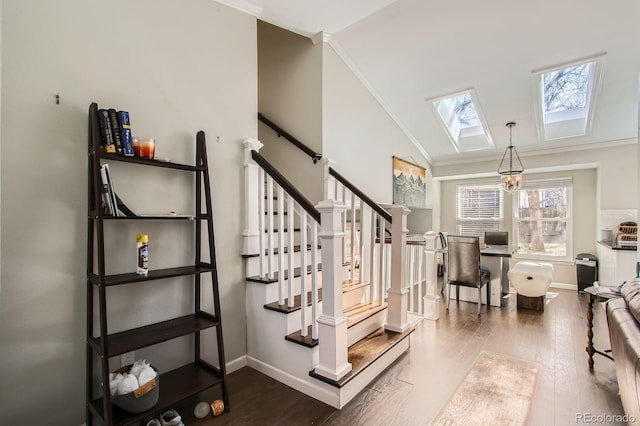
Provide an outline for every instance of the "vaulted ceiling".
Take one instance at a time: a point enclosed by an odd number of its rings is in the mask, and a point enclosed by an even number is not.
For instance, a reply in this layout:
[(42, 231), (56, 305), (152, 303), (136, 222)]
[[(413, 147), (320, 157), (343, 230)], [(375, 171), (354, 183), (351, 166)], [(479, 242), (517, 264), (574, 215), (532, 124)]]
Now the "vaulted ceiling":
[[(320, 2), (299, 0), (217, 0), (254, 14), (260, 19), (309, 37), (323, 32), (337, 51), (420, 149), (434, 165), (501, 157), (510, 140), (506, 122), (516, 121), (512, 141), (521, 154), (552, 150), (559, 151), (578, 145), (599, 146), (610, 144), (637, 143), (640, 58), (640, 2), (636, 0), (565, 0), (511, 1), (503, 0), (439, 2), (424, 0), (327, 0)], [(590, 57), (604, 54), (601, 83), (595, 98), (592, 125), (587, 135), (549, 141), (540, 140), (536, 124), (534, 72)], [(494, 149), (458, 154), (428, 100), (473, 88), (495, 143)]]

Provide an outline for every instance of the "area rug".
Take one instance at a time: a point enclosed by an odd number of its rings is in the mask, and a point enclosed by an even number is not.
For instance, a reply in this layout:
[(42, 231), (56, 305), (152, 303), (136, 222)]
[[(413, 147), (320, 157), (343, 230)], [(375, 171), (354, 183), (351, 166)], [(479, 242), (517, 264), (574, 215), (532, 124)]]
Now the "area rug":
[(537, 387), (538, 378), (541, 368), (538, 364), (487, 351), (481, 351), (477, 357), (471, 369), (450, 399), (431, 425), (526, 425), (529, 421), (529, 415)]

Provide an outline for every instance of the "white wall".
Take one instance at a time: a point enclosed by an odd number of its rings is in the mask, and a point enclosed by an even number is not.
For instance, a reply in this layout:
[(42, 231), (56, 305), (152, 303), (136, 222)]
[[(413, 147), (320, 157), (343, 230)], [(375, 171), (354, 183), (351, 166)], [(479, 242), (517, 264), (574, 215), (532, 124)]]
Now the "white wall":
[[(258, 20), (258, 106), (261, 113), (315, 152), (322, 153), (322, 47), (313, 45), (310, 39)], [(314, 164), (309, 156), (283, 137), (278, 138), (275, 132), (264, 124), (259, 122), (259, 139), (264, 145), (260, 152), (271, 163), (307, 197), (315, 204), (323, 198), (322, 167), (320, 162)]]
[[(134, 134), (154, 136), (157, 141), (157, 155), (193, 164), (196, 131), (203, 130), (207, 133), (217, 245), (220, 286), (227, 362), (246, 354), (243, 271), (241, 258), (242, 158), (241, 139), (257, 135), (257, 108), (256, 19), (209, 0), (194, 0), (185, 3), (166, 0), (113, 1), (33, 0), (5, 0), (2, 4), (2, 96), (1, 101), (2, 179), (1, 340), (0, 424), (78, 425), (84, 422), (85, 380), (87, 157), (87, 112), (90, 102), (130, 111)], [(111, 319), (110, 332), (188, 311), (193, 290), (186, 280), (165, 280), (129, 288), (122, 286), (107, 291)], [(131, 271), (136, 231), (150, 234), (151, 267), (170, 266), (193, 260), (189, 225), (139, 223), (106, 227), (109, 252), (108, 272)], [(129, 206), (141, 213), (193, 209), (192, 179), (174, 171), (152, 170), (142, 178), (140, 169), (117, 165), (113, 169), (115, 185)], [(190, 353), (189, 339), (180, 339), (155, 351), (138, 351), (162, 371), (183, 363)], [(60, 92), (61, 105), (55, 105), (54, 95)], [(206, 358), (211, 358), (212, 345), (208, 343)]]
[[(378, 102), (358, 79), (330, 45), (324, 43), (323, 58), (323, 143), (324, 155), (336, 162), (335, 168), (350, 181), (377, 202), (383, 204), (391, 204), (393, 200), (392, 157), (395, 156), (427, 168), (427, 178), (428, 194), (433, 195), (431, 167), (426, 160)], [(431, 212), (422, 212), (413, 224), (416, 232), (431, 228)]]

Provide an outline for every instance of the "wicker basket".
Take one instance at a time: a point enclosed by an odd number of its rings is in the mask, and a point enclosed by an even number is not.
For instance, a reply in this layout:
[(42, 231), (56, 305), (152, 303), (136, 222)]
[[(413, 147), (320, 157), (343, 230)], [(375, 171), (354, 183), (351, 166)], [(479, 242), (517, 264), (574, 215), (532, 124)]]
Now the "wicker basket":
[[(159, 396), (159, 376), (155, 367), (151, 366), (156, 372), (156, 377), (132, 392), (122, 395), (116, 395), (112, 397), (112, 402), (119, 407), (128, 412), (133, 413), (140, 413), (149, 410), (157, 404)], [(132, 365), (127, 365), (117, 370), (116, 373), (125, 373), (129, 371)]]
[(617, 239), (619, 241), (637, 241), (637, 224), (634, 222), (624, 222), (618, 226), (618, 230)]

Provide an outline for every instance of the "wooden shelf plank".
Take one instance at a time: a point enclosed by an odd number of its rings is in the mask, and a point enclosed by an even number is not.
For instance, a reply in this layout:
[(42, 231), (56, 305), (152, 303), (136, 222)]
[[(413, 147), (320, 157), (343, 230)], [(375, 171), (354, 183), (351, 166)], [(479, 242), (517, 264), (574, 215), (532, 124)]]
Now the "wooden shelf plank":
[[(180, 401), (196, 394), (212, 386), (222, 383), (223, 379), (218, 371), (205, 364), (197, 361), (160, 375), (159, 380), (159, 394), (158, 403), (151, 409), (145, 412), (134, 414), (126, 412), (118, 407), (114, 405), (112, 410), (113, 418), (113, 425), (124, 426), (138, 423), (159, 413)], [(90, 407), (94, 414), (104, 420), (103, 402), (102, 398), (90, 401)]]
[(125, 162), (145, 165), (150, 166), (174, 169), (190, 171), (202, 171), (204, 167), (200, 167), (189, 165), (169, 162), (132, 156), (126, 156), (119, 154), (101, 152), (97, 151), (96, 154), (100, 160), (104, 160)]
[[(194, 275), (202, 273), (206, 273), (214, 271), (215, 269), (211, 264), (197, 266), (193, 265), (179, 267), (151, 270), (150, 270), (147, 275), (141, 275), (134, 273), (129, 273), (110, 275), (105, 276), (105, 286), (121, 285), (130, 283), (141, 282), (173, 277)], [(90, 273), (89, 278), (90, 282), (95, 285), (100, 285), (100, 278), (98, 274)]]
[[(213, 316), (205, 312), (200, 312), (197, 314), (193, 314), (117, 333), (111, 334), (107, 336), (108, 356), (111, 357), (149, 346), (219, 325), (219, 321)], [(102, 337), (93, 337), (89, 339), (89, 343), (93, 350), (100, 356), (104, 356), (101, 346), (101, 341)]]

